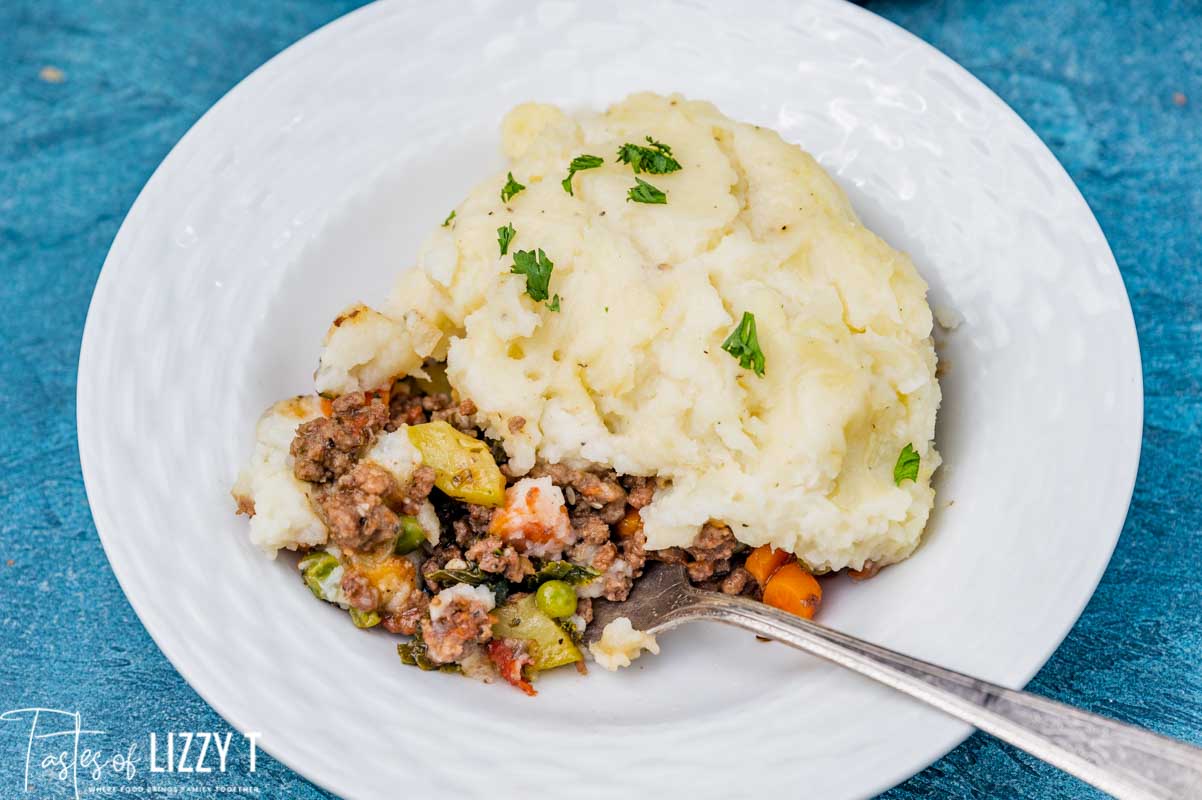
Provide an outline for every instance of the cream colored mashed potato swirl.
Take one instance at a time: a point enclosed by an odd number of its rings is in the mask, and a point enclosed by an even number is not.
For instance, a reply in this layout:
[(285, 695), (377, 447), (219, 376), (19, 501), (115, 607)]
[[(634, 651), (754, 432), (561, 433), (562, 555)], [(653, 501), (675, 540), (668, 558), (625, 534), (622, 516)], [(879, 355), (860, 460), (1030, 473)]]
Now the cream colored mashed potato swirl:
[[(373, 388), (383, 377), (419, 372), (424, 359), (445, 359), (451, 385), (475, 402), (488, 435), (501, 441), (519, 475), (540, 459), (581, 467), (604, 464), (626, 474), (657, 475), (663, 486), (642, 513), (650, 549), (688, 545), (706, 520), (725, 521), (742, 542), (786, 547), (816, 571), (897, 562), (916, 548), (933, 502), (930, 477), (940, 460), (932, 442), (939, 397), (926, 286), (909, 260), (863, 226), (840, 189), (808, 154), (766, 129), (731, 121), (709, 103), (639, 93), (603, 112), (569, 115), (549, 105), (516, 107), (503, 121), (503, 144), (513, 178), (527, 188), (502, 203), (506, 173), (493, 176), (468, 195), (449, 224), (435, 229), (387, 303), (376, 311), (361, 307), (329, 332), (317, 378), (319, 392)], [(646, 135), (668, 145), (683, 168), (670, 174), (639, 175), (667, 193), (666, 205), (627, 201), (636, 176), (614, 156), (624, 142), (644, 144)], [(554, 263), (549, 290), (562, 298), (559, 313), (527, 296), (525, 277), (510, 273), (514, 251), (540, 248)], [(767, 368), (761, 378), (720, 347), (745, 312), (753, 312)], [(892, 468), (908, 442), (922, 455), (918, 478), (895, 486)], [(604, 166), (576, 173), (571, 196), (561, 185), (572, 159), (585, 153), (605, 158)], [(496, 229), (510, 223), (517, 232), (506, 256), (500, 255)]]

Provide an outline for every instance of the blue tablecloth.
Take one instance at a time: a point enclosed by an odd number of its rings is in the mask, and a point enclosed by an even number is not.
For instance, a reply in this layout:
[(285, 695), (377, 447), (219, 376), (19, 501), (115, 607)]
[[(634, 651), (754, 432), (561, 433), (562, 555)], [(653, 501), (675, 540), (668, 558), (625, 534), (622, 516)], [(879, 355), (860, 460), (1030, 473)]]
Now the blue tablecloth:
[[(76, 711), (112, 739), (145, 741), (147, 731), (183, 731), (230, 729), (168, 663), (145, 632), (113, 577), (95, 533), (80, 477), (74, 420), (76, 362), (88, 300), (109, 244), (143, 183), (172, 146), (207, 108), (250, 71), (298, 38), (357, 5), (349, 0), (277, 0), (241, 3), (148, 1), (7, 0), (0, 4), (0, 357), (0, 710), (37, 706)], [(1196, 3), (1011, 0), (1004, 2), (894, 0), (868, 6), (936, 45), (996, 90), (1044, 139), (1080, 186), (1110, 240), (1131, 296), (1143, 351), (1147, 403), (1143, 458), (1130, 516), (1111, 565), (1077, 626), (1030, 686), (1034, 691), (1202, 745), (1202, 468), (1202, 235), (1202, 11)], [(886, 797), (1093, 797), (1090, 788), (984, 735), (977, 735)], [(250, 786), (266, 797), (313, 798), (329, 796), (263, 754), (251, 776), (242, 750), (238, 768), (207, 778), (142, 772), (130, 784), (151, 789)], [(0, 721), (0, 797), (19, 796), (28, 739), (28, 720)]]

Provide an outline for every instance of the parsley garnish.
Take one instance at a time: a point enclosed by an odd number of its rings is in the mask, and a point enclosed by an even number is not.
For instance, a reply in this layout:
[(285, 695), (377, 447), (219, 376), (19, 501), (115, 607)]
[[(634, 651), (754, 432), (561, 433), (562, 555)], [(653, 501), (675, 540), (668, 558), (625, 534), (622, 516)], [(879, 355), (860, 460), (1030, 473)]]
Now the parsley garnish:
[(456, 211), (452, 210), (446, 218), (442, 224), (442, 227), (448, 227), (456, 216)]
[(899, 455), (893, 471), (894, 482), (898, 486), (902, 481), (908, 479), (916, 481), (919, 472), (920, 462), (920, 455), (914, 448), (909, 442), (903, 449)]
[(680, 163), (673, 158), (671, 149), (668, 145), (658, 142), (647, 136), (646, 140), (650, 146), (645, 146), (629, 143), (623, 144), (618, 151), (618, 161), (629, 164), (635, 173), (646, 172), (652, 174), (664, 174), (674, 172), (681, 169)]
[(721, 347), (739, 361), (740, 366), (746, 369), (753, 369), (758, 376), (764, 377), (765, 357), (759, 346), (754, 315), (749, 312), (744, 312), (739, 324), (723, 343)]
[(500, 195), (502, 202), (508, 202), (511, 198), (525, 189), (526, 187), (515, 180), (511, 171), (507, 175), (507, 181), (501, 190)]
[(508, 246), (516, 234), (516, 232), (511, 223), (497, 229), (498, 241), (501, 256), (507, 255)]
[(568, 194), (574, 195), (572, 184), (572, 179), (575, 173), (579, 171), (601, 167), (604, 162), (601, 157), (590, 155), (582, 155), (576, 157), (571, 161), (567, 177), (563, 180), (561, 185)]
[(629, 188), (627, 201), (633, 201), (641, 203), (654, 204), (667, 204), (667, 197), (666, 193), (651, 184), (636, 177), (636, 186)]
[[(511, 269), (512, 274), (526, 275), (526, 292), (534, 301), (546, 301), (550, 295), (549, 290), (549, 283), (554, 264), (540, 248), (536, 253), (532, 251), (516, 251), (514, 255), (514, 263)], [(559, 311), (560, 304), (558, 294), (547, 306), (551, 311)]]

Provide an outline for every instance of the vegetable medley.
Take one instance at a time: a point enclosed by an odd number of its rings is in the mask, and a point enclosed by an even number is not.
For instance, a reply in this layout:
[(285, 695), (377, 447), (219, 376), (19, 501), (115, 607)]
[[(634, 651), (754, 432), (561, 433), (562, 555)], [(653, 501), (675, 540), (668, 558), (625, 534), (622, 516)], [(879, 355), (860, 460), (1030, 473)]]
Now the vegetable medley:
[[(396, 645), (401, 662), (421, 669), (459, 672), (488, 682), (499, 677), (528, 694), (535, 694), (532, 682), (539, 672), (571, 664), (585, 673), (582, 636), (591, 619), (593, 599), (624, 600), (648, 559), (683, 564), (693, 583), (718, 591), (749, 595), (801, 616), (812, 617), (822, 598), (818, 581), (788, 553), (763, 547), (753, 550), (737, 542), (727, 527), (716, 521), (706, 524), (692, 547), (647, 551), (639, 510), (651, 502), (657, 487), (654, 478), (541, 464), (523, 478), (509, 474), (503, 452), (474, 426), (472, 401), (452, 399), (443, 381), (423, 382), (405, 378), (386, 388), (325, 399), (320, 405), (321, 415), (298, 426), (289, 451), (295, 477), (306, 484), (310, 503), (330, 533), (328, 545), (305, 550), (298, 563), (302, 581), (317, 598), (345, 609), (355, 627), (383, 629), (408, 638)], [(253, 503), (240, 509), (254, 515)]]

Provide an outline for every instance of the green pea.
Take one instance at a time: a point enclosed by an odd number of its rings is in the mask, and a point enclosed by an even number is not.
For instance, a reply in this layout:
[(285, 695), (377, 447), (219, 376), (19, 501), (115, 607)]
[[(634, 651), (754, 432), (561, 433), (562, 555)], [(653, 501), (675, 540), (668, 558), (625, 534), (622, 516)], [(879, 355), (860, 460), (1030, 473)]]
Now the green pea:
[(302, 577), (305, 584), (318, 599), (329, 600), (325, 595), (321, 585), (339, 564), (338, 560), (331, 554), (324, 552), (313, 552), (302, 558), (298, 565), (302, 573)]
[(536, 592), (536, 603), (539, 609), (549, 616), (555, 618), (563, 618), (568, 617), (575, 613), (577, 606), (577, 597), (575, 591), (571, 585), (564, 581), (558, 580), (551, 580), (543, 583)]
[(394, 547), (394, 552), (400, 556), (409, 553), (420, 547), (427, 539), (426, 533), (416, 518), (412, 516), (402, 516), (400, 524), (400, 529)]
[(359, 628), (369, 628), (379, 624), (380, 620), (379, 614), (375, 611), (365, 612), (352, 607), (349, 611), (351, 619), (355, 626)]

